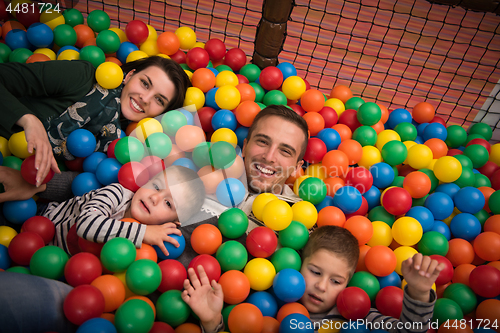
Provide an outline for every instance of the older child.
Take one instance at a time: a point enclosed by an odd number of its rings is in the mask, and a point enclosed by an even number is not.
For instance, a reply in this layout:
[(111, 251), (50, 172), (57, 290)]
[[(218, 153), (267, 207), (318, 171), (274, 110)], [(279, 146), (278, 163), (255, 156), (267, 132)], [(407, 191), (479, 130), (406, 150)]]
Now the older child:
[[(336, 306), (336, 301), (340, 292), (345, 289), (356, 268), (359, 255), (359, 248), (357, 240), (349, 231), (343, 228), (334, 226), (325, 226), (317, 229), (311, 234), (308, 242), (303, 250), (301, 273), (304, 277), (306, 286), (305, 292), (300, 301), (310, 313), (311, 320), (315, 325), (316, 330), (330, 320), (345, 320), (340, 314)], [(364, 321), (368, 322), (384, 322), (389, 332), (426, 332), (429, 326), (432, 315), (436, 295), (431, 287), (444, 267), (428, 257), (417, 254), (403, 262), (402, 267), (403, 276), (407, 282), (404, 292), (403, 310), (399, 319), (381, 315), (376, 309), (371, 309)], [(190, 280), (184, 282), (185, 291), (181, 294), (183, 299), (200, 318), (201, 324), (206, 332), (214, 332), (223, 330), (221, 313), (223, 302), (223, 294), (221, 286), (214, 281), (210, 283), (202, 267), (198, 265), (199, 279), (191, 267), (188, 272)], [(413, 324), (414, 329), (407, 329), (408, 323), (422, 323), (421, 326)], [(400, 321), (402, 325), (395, 323)]]

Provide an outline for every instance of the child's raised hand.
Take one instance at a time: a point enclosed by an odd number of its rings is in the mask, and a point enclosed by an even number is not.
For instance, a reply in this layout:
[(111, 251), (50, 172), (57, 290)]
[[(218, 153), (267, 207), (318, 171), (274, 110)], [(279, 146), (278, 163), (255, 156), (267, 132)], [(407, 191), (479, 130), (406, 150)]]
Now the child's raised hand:
[(421, 253), (417, 253), (412, 257), (402, 262), (401, 270), (404, 278), (408, 284), (407, 291), (410, 297), (416, 300), (419, 300), (425, 302), (429, 302), (430, 295), (430, 291), (440, 273), (445, 267), (445, 265), (427, 256), (423, 256)]
[(182, 299), (190, 306), (193, 311), (199, 318), (206, 332), (212, 332), (220, 324), (222, 317), (221, 313), (223, 306), (223, 293), (221, 285), (214, 280), (210, 282), (206, 273), (202, 265), (198, 265), (197, 268), (200, 279), (196, 274), (193, 268), (188, 268), (189, 281), (187, 278), (184, 282), (184, 286), (185, 290), (182, 293)]
[(143, 242), (152, 245), (157, 245), (167, 257), (169, 254), (163, 242), (166, 241), (172, 244), (177, 247), (179, 247), (179, 243), (173, 238), (169, 236), (170, 234), (182, 235), (181, 231), (177, 228), (177, 224), (170, 222), (160, 225), (146, 225), (146, 231), (144, 237)]

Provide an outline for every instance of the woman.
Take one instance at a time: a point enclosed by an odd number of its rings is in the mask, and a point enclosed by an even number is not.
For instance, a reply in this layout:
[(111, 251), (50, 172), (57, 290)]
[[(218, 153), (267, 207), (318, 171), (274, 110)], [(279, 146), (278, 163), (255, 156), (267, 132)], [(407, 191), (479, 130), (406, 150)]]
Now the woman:
[(138, 121), (147, 117), (155, 117), (168, 110), (182, 107), (186, 91), (190, 84), (189, 79), (183, 69), (175, 61), (155, 56), (128, 63), (122, 66), (125, 75), (122, 85), (115, 89), (104, 89), (95, 81), (95, 69), (90, 62), (82, 61), (52, 61), (29, 64), (12, 63), (0, 64), (0, 99), (2, 103), (2, 121), (0, 125), (0, 135), (8, 139), (13, 134), (24, 129), (29, 153), (36, 149), (37, 185), (45, 178), (51, 167), (55, 172), (59, 172), (54, 156), (70, 160), (75, 158), (66, 150), (66, 138), (73, 131), (80, 128), (89, 129), (97, 138), (96, 150), (105, 152), (109, 144), (121, 135), (121, 121)]

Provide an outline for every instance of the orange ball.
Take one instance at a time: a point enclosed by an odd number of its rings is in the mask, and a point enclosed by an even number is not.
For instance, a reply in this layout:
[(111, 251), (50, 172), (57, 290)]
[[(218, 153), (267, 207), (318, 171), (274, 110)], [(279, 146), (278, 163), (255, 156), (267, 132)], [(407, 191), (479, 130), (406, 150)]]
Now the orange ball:
[(336, 86), (332, 88), (329, 98), (336, 98), (340, 100), (345, 104), (349, 99), (353, 97), (353, 94), (349, 87), (342, 85), (336, 85)]
[(109, 321), (113, 324), (114, 324), (115, 315), (111, 313), (104, 313), (99, 317), (105, 319)]
[(403, 184), (403, 188), (406, 189), (412, 198), (421, 198), (428, 194), (432, 186), (430, 178), (424, 173), (419, 171), (415, 171), (409, 173), (404, 179)]
[(449, 241), (449, 249), (447, 255), (446, 253), (446, 258), (449, 259), (453, 266), (456, 267), (462, 264), (470, 264), (474, 259), (474, 253), (475, 255), (474, 249), (471, 243), (464, 239), (458, 238), (454, 238)]
[(238, 304), (244, 301), (248, 296), (250, 292), (250, 283), (247, 276), (243, 272), (236, 270), (230, 270), (222, 274), (218, 282), (221, 286), (224, 294), (224, 302), (230, 304)]
[(316, 112), (311, 112), (313, 113), (307, 113), (303, 115), (303, 117), (307, 124), (309, 129), (310, 135), (314, 136), (318, 134), (325, 127), (325, 123), (324, 119), (322, 115)]
[(319, 112), (323, 108), (325, 100), (324, 95), (319, 91), (315, 89), (309, 89), (304, 92), (301, 96), (300, 100), (302, 108), (307, 112)]
[(277, 321), (280, 323), (287, 316), (291, 314), (296, 313), (302, 314), (309, 318), (310, 318), (310, 315), (308, 311), (305, 307), (305, 306), (301, 304), (296, 302), (291, 302), (293, 303), (288, 303), (283, 305), (279, 310), (276, 316)]
[(366, 244), (371, 238), (373, 234), (373, 227), (371, 222), (366, 216), (356, 215), (349, 218), (344, 225), (344, 228), (350, 231), (357, 239), (360, 246)]
[(435, 115), (435, 110), (433, 106), (429, 103), (425, 102), (420, 102), (413, 107), (412, 114), (413, 119), (418, 123), (428, 123), (432, 121)]
[(219, 229), (215, 226), (211, 224), (202, 224), (195, 228), (191, 235), (191, 244), (194, 251), (199, 254), (214, 254), (222, 243), (222, 235)]
[(473, 244), (474, 250), (477, 255), (482, 259), (489, 261), (495, 261), (500, 260), (500, 235), (494, 232), (490, 231), (485, 231), (480, 234), (474, 239)]
[(203, 182), (205, 187), (206, 194), (212, 194), (216, 192), (216, 189), (219, 183), (224, 180), (224, 176), (221, 169), (217, 169), (217, 170), (210, 165), (207, 165), (198, 170), (198, 174), (200, 178)]
[(263, 329), (261, 333), (279, 333), (279, 328), (280, 324), (277, 319), (268, 316), (264, 316), (263, 319)]
[(378, 134), (385, 130), (384, 123), (382, 121), (378, 121), (376, 124), (371, 126), (376, 132)]
[(500, 269), (500, 261), (491, 261), (493, 262), (489, 262), (487, 265), (497, 268), (499, 271)]
[(206, 68), (200, 68), (196, 70), (195, 70), (192, 76), (191, 81), (193, 86), (198, 88), (204, 92), (205, 93), (209, 91), (211, 89), (215, 87), (215, 75), (210, 69)]
[(368, 270), (365, 263), (365, 258), (367, 253), (371, 248), (371, 247), (367, 245), (363, 245), (359, 247), (360, 252), (359, 255), (357, 266), (355, 271), (357, 272), (362, 271), (368, 271)]
[(318, 214), (318, 218), (317, 223), (318, 227), (329, 225), (333, 225), (343, 227), (346, 221), (345, 213), (340, 209), (336, 207), (332, 206), (327, 206), (320, 210)]
[(255, 91), (251, 85), (246, 83), (241, 83), (236, 86), (236, 87), (240, 93), (241, 98), (241, 102), (248, 101), (255, 101), (256, 95)]
[(91, 284), (100, 290), (104, 296), (105, 302), (104, 312), (110, 312), (115, 310), (124, 302), (125, 298), (125, 287), (122, 281), (117, 277), (113, 275), (102, 275), (93, 280)]
[(470, 286), (469, 282), (469, 278), (470, 274), (476, 267), (475, 265), (471, 264), (462, 264), (457, 266), (454, 270), (452, 280), (453, 283), (461, 283)]
[(193, 125), (184, 125), (176, 132), (175, 136), (175, 140), (176, 144), (181, 150), (185, 151), (190, 152), (199, 144), (206, 141), (206, 137), (204, 131), (200, 127)]
[[(477, 189), (481, 191), (481, 192), (485, 198), (485, 204), (483, 208), (484, 209), (488, 212), (489, 212), (490, 214), (491, 210), (489, 206), (489, 200), (490, 196), (496, 191), (493, 188), (484, 186), (485, 187), (478, 187)], [(494, 231), (496, 232), (500, 234), (500, 215), (496, 215), (492, 216), (492, 217), (496, 216), (498, 216), (496, 220), (497, 220), (497, 227), (496, 231), (495, 230), (491, 230), (489, 231)], [(487, 232), (489, 230), (483, 229)], [(490, 220), (491, 216), (490, 218), (487, 219)]]
[(256, 102), (252, 101), (245, 101), (241, 102), (234, 113), (239, 124), (246, 127), (250, 127), (252, 124), (256, 116), (261, 110), (260, 106)]
[(286, 180), (286, 184), (289, 185), (293, 186), (293, 185), (298, 178), (304, 175), (305, 172), (304, 169), (300, 168), (298, 168), (295, 172), (294, 174), (290, 175), (288, 179)]
[(358, 141), (350, 139), (349, 139), (342, 141), (340, 145), (338, 146), (338, 150), (343, 151), (347, 156), (349, 165), (353, 165), (360, 161), (363, 153), (362, 147), (360, 143)]
[(200, 326), (193, 323), (183, 323), (175, 328), (175, 333), (201, 333), (202, 331), (201, 327)]
[(381, 111), (381, 119), (380, 121), (385, 124), (387, 121), (389, 116), (389, 112), (387, 108), (383, 105), (379, 104), (376, 104), (380, 107)]
[(231, 311), (228, 317), (228, 321), (229, 331), (233, 333), (260, 333), (263, 328), (263, 316), (259, 308), (252, 304), (248, 303), (242, 303), (235, 306)]
[(137, 122), (130, 122), (127, 127), (125, 131), (125, 134), (128, 136), (130, 136), (133, 131), (135, 130), (138, 124)]
[(489, 217), (484, 224), (484, 231), (489, 231), (494, 232), (498, 234), (500, 234), (500, 215), (494, 215), (490, 217)]
[(143, 243), (141, 247), (142, 248), (137, 249), (136, 252), (136, 261), (142, 259), (149, 259), (155, 262), (157, 262), (158, 256), (157, 258), (157, 253), (153, 247), (151, 245)]
[(97, 46), (96, 43), (96, 37), (90, 37), (92, 38), (88, 38), (83, 44), (83, 47), (90, 46)]
[(167, 31), (162, 33), (158, 36), (157, 41), (158, 50), (162, 53), (168, 55), (172, 55), (178, 51), (180, 46), (180, 42), (179, 39), (175, 33)]
[(345, 186), (345, 182), (342, 178), (338, 177), (328, 177), (323, 180), (327, 188), (327, 195), (333, 197), (336, 191), (340, 188), (344, 186)]
[(352, 131), (347, 125), (343, 124), (336, 124), (331, 127), (331, 128), (336, 130), (341, 138), (341, 142), (343, 142), (352, 138)]
[[(476, 319), (482, 319), (484, 323), (488, 322), (492, 324), (495, 323), (498, 325), (498, 321), (500, 317), (500, 300), (494, 299), (486, 299), (479, 304), (476, 309)], [(497, 332), (500, 332), (500, 327), (498, 326), (493, 329)], [(492, 328), (492, 326), (489, 327)]]
[(120, 66), (122, 66), (122, 65), (121, 61), (117, 59), (117, 58), (113, 56), (109, 56), (108, 58), (107, 56), (105, 61), (112, 62)]
[(80, 24), (73, 27), (77, 35), (77, 40), (75, 44), (76, 47), (81, 48), (82, 48), (87, 40), (91, 38), (95, 38), (95, 34), (93, 30), (88, 26), (83, 24)]
[(436, 138), (432, 138), (428, 140), (423, 144), (430, 148), (433, 154), (433, 158), (436, 159), (447, 155), (448, 149), (447, 145), (446, 144), (443, 140)]
[(29, 57), (26, 61), (26, 63), (30, 63), (41, 62), (50, 61), (50, 59), (47, 55), (39, 53), (35, 53)]
[(139, 299), (144, 301), (149, 304), (153, 311), (155, 318), (156, 316), (156, 308), (154, 304), (148, 297), (139, 295), (135, 295), (127, 298), (126, 301), (133, 299)]
[(229, 168), (225, 169), (225, 171), (227, 175), (227, 177), (232, 178), (237, 178), (238, 180), (245, 170), (244, 163), (243, 159), (238, 155), (237, 155), (233, 163)]
[(369, 272), (376, 276), (382, 277), (391, 274), (395, 270), (397, 263), (397, 259), (392, 249), (386, 246), (381, 245), (377, 245), (368, 250), (365, 256), (365, 265)]
[(349, 160), (347, 156), (344, 152), (337, 150), (331, 150), (325, 154), (322, 160), (322, 164), (326, 169), (327, 176), (332, 177), (345, 175), (348, 169), (349, 165)]
[(2, 26), (2, 31), (1, 29), (2, 34), (1, 35), (3, 40), (5, 40), (7, 33), (14, 29), (19, 29), (25, 31), (26, 31), (26, 27), (25, 29), (24, 25), (17, 21), (6, 21)]

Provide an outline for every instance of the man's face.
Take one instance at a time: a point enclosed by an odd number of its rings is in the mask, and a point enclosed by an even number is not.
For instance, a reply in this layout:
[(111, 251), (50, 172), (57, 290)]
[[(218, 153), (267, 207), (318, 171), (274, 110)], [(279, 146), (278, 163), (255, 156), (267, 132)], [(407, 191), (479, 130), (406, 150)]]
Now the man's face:
[(302, 145), (306, 139), (301, 129), (296, 125), (280, 117), (271, 115), (261, 119), (252, 134), (250, 138), (245, 139), (242, 151), (244, 159), (249, 189), (257, 193), (271, 192), (277, 194), (281, 193), (286, 180), (303, 164), (303, 160), (296, 162), (300, 154)]

